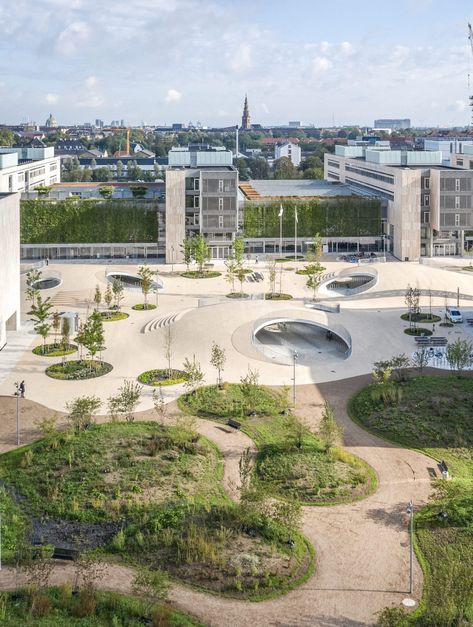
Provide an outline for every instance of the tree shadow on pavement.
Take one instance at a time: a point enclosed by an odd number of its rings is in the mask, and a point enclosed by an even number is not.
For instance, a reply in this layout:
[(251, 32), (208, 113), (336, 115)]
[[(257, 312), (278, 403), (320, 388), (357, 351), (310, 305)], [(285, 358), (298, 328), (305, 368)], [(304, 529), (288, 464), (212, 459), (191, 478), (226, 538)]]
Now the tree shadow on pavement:
[(376, 522), (382, 523), (383, 525), (391, 527), (401, 531), (405, 530), (407, 526), (406, 516), (407, 498), (405, 503), (400, 503), (388, 508), (377, 508), (366, 510), (366, 517)]

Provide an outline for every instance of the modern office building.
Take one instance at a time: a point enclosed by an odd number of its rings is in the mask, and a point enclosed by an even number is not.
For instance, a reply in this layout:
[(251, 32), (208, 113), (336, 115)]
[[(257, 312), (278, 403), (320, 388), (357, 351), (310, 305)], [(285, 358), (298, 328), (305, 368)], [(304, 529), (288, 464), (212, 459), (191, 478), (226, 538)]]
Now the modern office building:
[(356, 193), (378, 197), (387, 201), (387, 213), (385, 232), (390, 238), (393, 255), (402, 260), (417, 260), (421, 256), (463, 255), (465, 231), (473, 229), (473, 172), (442, 166), (442, 152), (381, 150), (354, 146), (336, 146), (335, 155), (325, 155), (325, 177), (328, 181), (346, 184)]
[(168, 163), (169, 167), (190, 167), (197, 168), (203, 166), (232, 166), (233, 162), (233, 153), (222, 146), (212, 146), (205, 144), (197, 144), (186, 147), (172, 147), (168, 154)]
[(20, 214), (19, 203), (20, 195), (16, 193), (4, 194), (0, 193), (0, 284), (1, 288), (0, 305), (0, 351), (8, 341), (8, 332), (18, 330), (20, 325)]
[(185, 237), (199, 233), (204, 235), (211, 251), (212, 258), (227, 258), (239, 226), (238, 201), (238, 171), (232, 166), (210, 166), (195, 168), (170, 168), (166, 172), (165, 241), (165, 254), (166, 262), (171, 263), (182, 260), (181, 245)]
[[(465, 151), (468, 153), (467, 147), (472, 150), (473, 146), (473, 139), (468, 139), (451, 138), (449, 139), (425, 139), (424, 142), (423, 147), (425, 151), (440, 151), (442, 154), (443, 165), (450, 165), (452, 155), (462, 155)], [(473, 155), (473, 151), (468, 154)]]
[(275, 145), (275, 159), (279, 159), (283, 157), (289, 158), (292, 163), (295, 167), (299, 166), (301, 162), (301, 150), (300, 146), (291, 142), (287, 142), (280, 145)]
[(411, 119), (378, 119), (374, 121), (374, 129), (387, 129), (396, 130), (407, 129), (411, 127)]
[(60, 181), (60, 158), (54, 156), (54, 147), (39, 147), (35, 148), (23, 147), (0, 148), (0, 193), (27, 192), (39, 186), (49, 186)]

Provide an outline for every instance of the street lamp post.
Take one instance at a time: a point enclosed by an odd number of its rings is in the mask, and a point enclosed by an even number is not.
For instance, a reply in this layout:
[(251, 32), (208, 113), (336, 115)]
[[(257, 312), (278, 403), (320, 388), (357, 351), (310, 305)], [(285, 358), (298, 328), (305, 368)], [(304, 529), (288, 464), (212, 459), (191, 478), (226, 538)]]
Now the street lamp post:
[(293, 404), (295, 407), (296, 401), (296, 363), (298, 358), (298, 354), (297, 351), (293, 351)]
[(157, 267), (156, 274), (156, 307), (158, 307), (159, 301), (159, 286), (158, 273), (158, 269)]
[(20, 439), (19, 418), (19, 408), (20, 388), (20, 384), (17, 382), (14, 383), (16, 390), (14, 394), (16, 397), (16, 416), (17, 438), (17, 445), (20, 445)]
[(413, 590), (413, 519), (414, 507), (411, 499), (408, 504), (406, 509), (406, 513), (410, 516), (409, 524), (410, 546), (410, 555), (409, 560), (410, 566), (409, 589), (409, 594), (412, 594)]

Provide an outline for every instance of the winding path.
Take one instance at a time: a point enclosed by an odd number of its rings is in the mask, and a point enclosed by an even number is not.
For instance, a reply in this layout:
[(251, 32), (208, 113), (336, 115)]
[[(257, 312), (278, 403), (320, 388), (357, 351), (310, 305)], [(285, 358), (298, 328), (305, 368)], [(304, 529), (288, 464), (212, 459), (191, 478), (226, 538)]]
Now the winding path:
[[(338, 422), (344, 426), (345, 447), (369, 463), (377, 471), (379, 486), (373, 495), (357, 503), (327, 507), (304, 507), (303, 531), (316, 548), (317, 563), (315, 575), (299, 588), (280, 598), (257, 603), (222, 598), (179, 585), (173, 586), (170, 598), (177, 607), (196, 616), (209, 626), (288, 626), (311, 625), (324, 627), (369, 625), (375, 623), (375, 613), (387, 605), (400, 602), (407, 595), (409, 552), (405, 508), (411, 498), (417, 508), (425, 504), (429, 496), (431, 476), (435, 463), (424, 455), (388, 444), (363, 430), (351, 421), (346, 412), (347, 399), (369, 382), (369, 375), (330, 383), (298, 387), (298, 413), (310, 427), (316, 428), (324, 399), (333, 406)], [(239, 477), (239, 460), (243, 451), (254, 443), (245, 435), (209, 421), (198, 420), (198, 430), (216, 443), (223, 453), (225, 462), (224, 485), (231, 496), (236, 499)], [(126, 567), (110, 564), (102, 585), (105, 589), (129, 592), (134, 571)], [(11, 418), (0, 422), (0, 451), (13, 448), (11, 433), (13, 415), (9, 411)], [(0, 573), (0, 587), (4, 589), (16, 587), (20, 582), (13, 568), (4, 568)], [(73, 578), (73, 566), (59, 562), (53, 576), (54, 583)], [(420, 598), (422, 577), (420, 568), (416, 562), (414, 597)], [(25, 434), (29, 440), (37, 437), (31, 424), (25, 426)], [(151, 412), (143, 412), (139, 417), (150, 420)]]

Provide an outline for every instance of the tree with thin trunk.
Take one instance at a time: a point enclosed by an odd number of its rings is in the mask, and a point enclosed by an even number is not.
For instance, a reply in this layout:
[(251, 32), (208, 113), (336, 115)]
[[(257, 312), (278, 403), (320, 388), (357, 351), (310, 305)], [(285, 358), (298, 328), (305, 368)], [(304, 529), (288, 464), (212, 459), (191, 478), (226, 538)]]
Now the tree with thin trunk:
[(164, 345), (165, 357), (167, 361), (168, 366), (167, 371), (168, 379), (172, 379), (172, 374), (171, 361), (173, 353), (174, 337), (170, 324), (165, 329), (164, 341)]
[(181, 250), (183, 255), (183, 259), (186, 266), (187, 271), (189, 271), (189, 267), (193, 259), (194, 242), (193, 238), (189, 237), (185, 237), (181, 245)]
[(193, 257), (198, 267), (198, 271), (199, 275), (203, 276), (204, 270), (203, 271), (204, 265), (210, 258), (210, 249), (206, 242), (204, 237), (201, 233), (194, 237), (193, 252)]
[(95, 288), (94, 299), (93, 298), (96, 308), (97, 312), (100, 308), (100, 307), (102, 300), (102, 294), (99, 285), (97, 284)]
[(428, 366), (429, 362), (429, 351), (425, 347), (421, 347), (412, 355), (412, 363), (413, 367), (417, 368), (421, 377), (424, 369)]
[(124, 287), (123, 283), (120, 279), (114, 278), (112, 284), (112, 291), (114, 296), (116, 309), (120, 311), (120, 304), (124, 297)]
[(235, 289), (235, 282), (236, 274), (238, 266), (235, 259), (233, 255), (230, 255), (225, 261), (225, 265), (227, 269), (225, 278), (229, 284), (230, 282), (231, 289), (231, 293), (234, 293)]
[(139, 402), (143, 388), (138, 384), (129, 380), (124, 380), (123, 384), (115, 396), (109, 397), (108, 402), (108, 412), (112, 420), (117, 420), (122, 414), (128, 423), (134, 421), (134, 413)]
[(37, 282), (41, 280), (42, 274), (41, 270), (35, 269), (31, 269), (26, 275), (26, 283), (27, 287), (26, 292), (26, 297), (34, 306), (36, 300), (40, 293), (36, 286)]
[(446, 358), (451, 368), (455, 370), (460, 377), (464, 369), (470, 369), (473, 364), (473, 346), (470, 341), (459, 338), (456, 341), (448, 344), (446, 352)]
[(244, 294), (243, 289), (243, 284), (245, 280), (246, 277), (246, 273), (243, 267), (238, 267), (236, 271), (236, 275), (238, 280), (240, 284), (240, 295)]
[[(62, 319), (61, 340), (61, 347), (64, 353), (67, 351), (70, 343), (70, 323), (69, 318), (66, 317)], [(63, 364), (66, 359), (66, 355), (63, 355)]]
[(199, 362), (197, 362), (194, 354), (192, 361), (188, 358), (186, 358), (183, 364), (183, 369), (186, 376), (186, 380), (184, 385), (188, 390), (190, 392), (195, 392), (198, 386), (202, 384), (204, 380), (204, 376)]
[(306, 283), (307, 287), (313, 290), (313, 300), (315, 300), (316, 296), (317, 289), (319, 284), (319, 276), (322, 271), (322, 269), (320, 265), (316, 263), (311, 263), (306, 266), (305, 270), (307, 277), (307, 281)]
[(226, 361), (226, 357), (225, 350), (220, 346), (214, 342), (212, 346), (210, 363), (217, 371), (217, 383), (218, 387), (222, 387), (222, 373), (224, 369)]
[(328, 449), (340, 444), (343, 432), (343, 429), (338, 424), (335, 419), (333, 411), (331, 407), (328, 403), (325, 403), (318, 432), (320, 436), (325, 443)]
[(143, 295), (144, 300), (143, 307), (146, 310), (148, 307), (148, 296), (152, 288), (153, 284), (153, 271), (148, 266), (144, 265), (139, 267), (138, 273), (141, 283), (141, 288)]
[(274, 295), (275, 291), (276, 280), (277, 270), (277, 264), (275, 260), (270, 260), (268, 263), (268, 271), (269, 281), (270, 291), (271, 295)]
[(154, 408), (159, 420), (163, 420), (165, 413), (165, 402), (163, 393), (162, 389), (162, 385), (158, 385), (158, 389), (153, 390), (152, 396)]
[(94, 416), (102, 405), (102, 401), (97, 396), (83, 396), (81, 397), (77, 397), (65, 405), (69, 413), (67, 417), (71, 423), (72, 427), (77, 430), (81, 430), (90, 427), (94, 421)]
[(113, 294), (111, 285), (108, 283), (106, 290), (104, 294), (104, 301), (106, 305), (107, 309), (110, 309), (113, 299)]
[(57, 345), (57, 337), (59, 330), (60, 332), (61, 324), (61, 317), (58, 311), (54, 311), (52, 315), (52, 327), (54, 330), (54, 344)]
[(233, 245), (233, 256), (237, 265), (242, 267), (244, 260), (244, 240), (241, 238), (235, 238)]
[(50, 297), (43, 300), (40, 294), (36, 297), (36, 303), (33, 303), (31, 309), (27, 314), (30, 315), (33, 322), (35, 331), (43, 338), (43, 347), (42, 352), (45, 353), (45, 345), (47, 337), (51, 328), (51, 323), (48, 322), (52, 305)]
[(84, 325), (81, 338), (83, 346), (87, 349), (92, 360), (94, 360), (96, 354), (104, 349), (104, 331), (102, 318), (98, 311), (93, 311), (91, 315), (87, 319)]

